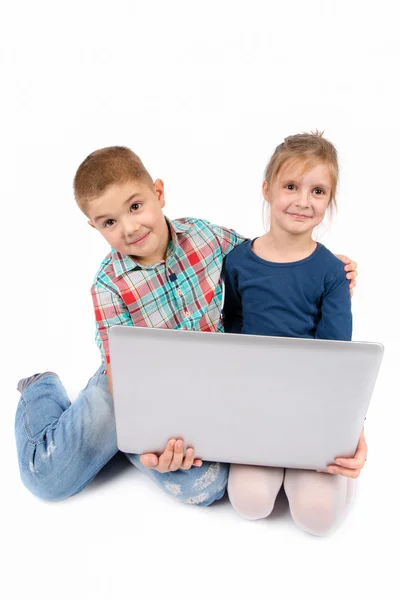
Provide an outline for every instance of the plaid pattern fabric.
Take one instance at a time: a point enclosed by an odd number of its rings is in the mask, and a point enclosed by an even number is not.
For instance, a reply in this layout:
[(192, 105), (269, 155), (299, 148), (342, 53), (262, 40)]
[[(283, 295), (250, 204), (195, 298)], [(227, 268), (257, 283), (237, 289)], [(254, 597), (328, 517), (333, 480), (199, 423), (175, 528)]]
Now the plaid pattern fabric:
[(246, 239), (234, 231), (213, 225), (204, 220), (185, 218), (167, 222), (171, 232), (171, 239), (167, 249), (166, 260), (150, 266), (141, 266), (130, 257), (112, 249), (102, 263), (91, 288), (96, 320), (96, 342), (101, 351), (103, 360), (109, 361), (108, 328), (113, 325), (126, 325), (207, 331), (223, 331), (221, 319), (222, 297), (223, 296), (221, 274), (223, 258), (236, 246)]

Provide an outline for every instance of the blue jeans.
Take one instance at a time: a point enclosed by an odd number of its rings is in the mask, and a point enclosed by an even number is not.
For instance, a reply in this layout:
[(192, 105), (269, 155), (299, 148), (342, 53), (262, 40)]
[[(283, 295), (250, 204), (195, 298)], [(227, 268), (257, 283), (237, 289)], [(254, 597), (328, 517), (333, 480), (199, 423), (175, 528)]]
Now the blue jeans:
[[(107, 462), (118, 452), (113, 405), (104, 364), (102, 364), (72, 405), (64, 387), (56, 374), (46, 374), (28, 384), (23, 391), (17, 409), (15, 423), (16, 444), (21, 478), (25, 486), (35, 495), (45, 500), (61, 500), (79, 492), (90, 482)], [(129, 461), (149, 477), (168, 494), (183, 502), (206, 506), (223, 497), (226, 489), (229, 465), (216, 463), (203, 463), (202, 467), (194, 467), (187, 471), (181, 470), (162, 474), (142, 466), (138, 455), (126, 454)]]

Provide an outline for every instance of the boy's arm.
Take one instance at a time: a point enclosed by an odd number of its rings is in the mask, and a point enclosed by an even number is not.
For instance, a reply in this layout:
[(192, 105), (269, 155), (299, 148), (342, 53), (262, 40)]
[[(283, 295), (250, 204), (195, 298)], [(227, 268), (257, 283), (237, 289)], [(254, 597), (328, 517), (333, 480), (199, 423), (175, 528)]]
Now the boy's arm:
[(108, 380), (111, 394), (112, 392), (112, 381), (109, 349), (108, 330), (113, 325), (124, 325), (133, 326), (133, 324), (129, 311), (119, 295), (104, 283), (98, 280), (92, 285), (92, 298), (95, 312), (96, 324), (96, 341), (101, 352), (103, 361), (106, 363)]
[(242, 333), (242, 304), (240, 295), (238, 290), (237, 277), (236, 273), (229, 265), (225, 259), (223, 270), (223, 278), (225, 287), (224, 296), (224, 302), (222, 312), (225, 333)]
[(324, 339), (351, 341), (352, 333), (352, 323), (351, 302), (346, 275), (341, 266), (326, 287), (322, 300), (321, 313), (321, 318), (316, 329), (315, 338)]
[(234, 230), (219, 226), (210, 224), (211, 229), (216, 237), (221, 248), (223, 256), (225, 256), (235, 247), (243, 243), (248, 238), (246, 238)]

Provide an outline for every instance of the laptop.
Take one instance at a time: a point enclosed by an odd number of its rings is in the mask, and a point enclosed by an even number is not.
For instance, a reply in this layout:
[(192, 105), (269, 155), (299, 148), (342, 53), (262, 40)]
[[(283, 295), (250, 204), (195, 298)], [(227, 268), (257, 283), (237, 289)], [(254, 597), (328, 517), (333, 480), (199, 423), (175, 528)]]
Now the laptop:
[(187, 446), (194, 447), (196, 457), (209, 461), (308, 469), (323, 469), (338, 456), (350, 457), (354, 455), (377, 377), (384, 350), (382, 344), (371, 342), (352, 342), (290, 338), (122, 326), (112, 326), (109, 332), (110, 354), (118, 448), (125, 453), (161, 453), (169, 438), (182, 438)]

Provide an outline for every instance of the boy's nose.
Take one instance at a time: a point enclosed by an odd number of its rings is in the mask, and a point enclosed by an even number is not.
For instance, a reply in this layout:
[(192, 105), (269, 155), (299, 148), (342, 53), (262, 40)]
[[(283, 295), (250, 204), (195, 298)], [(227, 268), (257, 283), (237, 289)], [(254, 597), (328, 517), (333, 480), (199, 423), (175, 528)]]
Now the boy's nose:
[(129, 219), (123, 222), (123, 232), (125, 236), (125, 237), (129, 237), (140, 229), (140, 224), (134, 219)]

